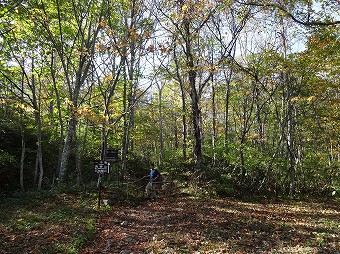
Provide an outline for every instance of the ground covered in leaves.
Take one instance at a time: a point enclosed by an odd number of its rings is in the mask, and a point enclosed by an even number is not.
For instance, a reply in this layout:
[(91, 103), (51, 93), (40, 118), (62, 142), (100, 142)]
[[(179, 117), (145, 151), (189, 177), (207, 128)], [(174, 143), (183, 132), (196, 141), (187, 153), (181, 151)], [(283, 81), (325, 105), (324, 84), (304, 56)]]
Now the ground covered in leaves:
[(340, 211), (339, 202), (334, 201), (324, 202), (311, 201), (307, 202), (295, 201), (284, 201), (277, 203), (263, 202), (247, 202), (229, 198), (219, 199), (201, 198), (189, 196), (182, 196), (167, 198), (161, 198), (155, 202), (147, 201), (134, 205), (121, 202), (112, 207), (102, 205), (101, 209), (97, 210), (95, 197), (60, 195), (40, 198), (35, 202), (17, 204), (11, 201), (12, 207), (4, 207), (1, 203), (0, 218), (0, 253), (154, 253), (326, 253), (340, 254)]
[(257, 202), (245, 202), (229, 199), (207, 199), (188, 197), (181, 197), (172, 199), (162, 199), (155, 202), (147, 202), (135, 207), (114, 207), (112, 211), (97, 217), (96, 233), (81, 251), (83, 253), (340, 253), (340, 207), (335, 203), (322, 204), (315, 202), (295, 202), (291, 201), (273, 204)]

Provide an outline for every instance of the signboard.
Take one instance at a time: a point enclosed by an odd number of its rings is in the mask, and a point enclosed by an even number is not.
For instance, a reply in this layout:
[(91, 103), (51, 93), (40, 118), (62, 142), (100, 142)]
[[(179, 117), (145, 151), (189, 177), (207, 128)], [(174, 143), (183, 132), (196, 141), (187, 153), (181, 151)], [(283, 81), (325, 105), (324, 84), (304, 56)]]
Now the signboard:
[(109, 173), (109, 163), (106, 161), (95, 161), (95, 172), (99, 174), (108, 173)]
[(118, 161), (118, 151), (120, 151), (116, 148), (107, 148), (106, 157), (106, 161), (113, 162)]

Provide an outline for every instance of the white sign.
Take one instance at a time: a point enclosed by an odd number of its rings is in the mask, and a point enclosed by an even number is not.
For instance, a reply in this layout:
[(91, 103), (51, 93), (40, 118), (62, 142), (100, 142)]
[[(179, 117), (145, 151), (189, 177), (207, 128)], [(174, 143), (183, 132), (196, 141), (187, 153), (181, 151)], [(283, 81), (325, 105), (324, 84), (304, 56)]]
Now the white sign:
[(109, 166), (110, 164), (106, 161), (96, 161), (95, 164), (95, 172), (99, 174), (108, 173), (109, 173)]

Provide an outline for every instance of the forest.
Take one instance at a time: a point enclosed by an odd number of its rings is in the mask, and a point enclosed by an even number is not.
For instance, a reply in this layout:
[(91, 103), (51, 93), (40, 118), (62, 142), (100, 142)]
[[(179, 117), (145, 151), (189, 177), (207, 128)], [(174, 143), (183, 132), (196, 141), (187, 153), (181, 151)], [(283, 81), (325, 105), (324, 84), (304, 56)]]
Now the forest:
[[(340, 0), (113, 0), (2, 0), (0, 7), (0, 253), (271, 253), (339, 253), (340, 133)], [(144, 201), (143, 194), (150, 163), (154, 163), (165, 179), (163, 193), (155, 202)], [(110, 173), (95, 172), (98, 162), (108, 162)], [(112, 198), (111, 207), (101, 202), (101, 194), (103, 199)]]
[(335, 0), (321, 1), (277, 1), (273, 0), (235, 1), (206, 0), (152, 1), (144, 0), (86, 1), (41, 0), (37, 1), (1, 1), (0, 6), (1, 59), (0, 66), (1, 133), (0, 154), (1, 192), (48, 189), (55, 185), (71, 183), (80, 186), (96, 180), (94, 160), (105, 160), (107, 148), (116, 148), (119, 152), (119, 161), (114, 164), (111, 180), (135, 177), (148, 170), (148, 163), (153, 162), (172, 176), (183, 179), (222, 195), (232, 195), (245, 192), (269, 195), (339, 195), (339, 164), (340, 160), (339, 133), (339, 69), (340, 65), (339, 14), (339, 2)]

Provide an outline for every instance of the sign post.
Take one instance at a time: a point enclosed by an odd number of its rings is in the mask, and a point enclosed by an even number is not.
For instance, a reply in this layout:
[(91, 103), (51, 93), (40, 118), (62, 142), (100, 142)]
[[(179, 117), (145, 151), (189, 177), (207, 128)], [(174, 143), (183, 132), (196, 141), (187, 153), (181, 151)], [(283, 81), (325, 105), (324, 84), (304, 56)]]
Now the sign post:
[(119, 152), (118, 148), (107, 148), (106, 151), (105, 157), (104, 159), (106, 160), (101, 160), (95, 161), (95, 172), (98, 173), (98, 181), (97, 185), (98, 189), (98, 210), (100, 207), (101, 199), (102, 179), (105, 173), (109, 173), (110, 169), (110, 162), (117, 162), (118, 160), (118, 152)]
[(102, 187), (101, 184), (104, 173), (109, 173), (109, 169), (110, 163), (106, 161), (96, 161), (95, 164), (95, 172), (98, 173), (98, 184), (97, 182), (98, 188), (98, 209), (100, 208), (101, 198), (101, 191)]
[(106, 161), (110, 162), (114, 162), (118, 161), (118, 149), (116, 148), (107, 148), (106, 157)]

